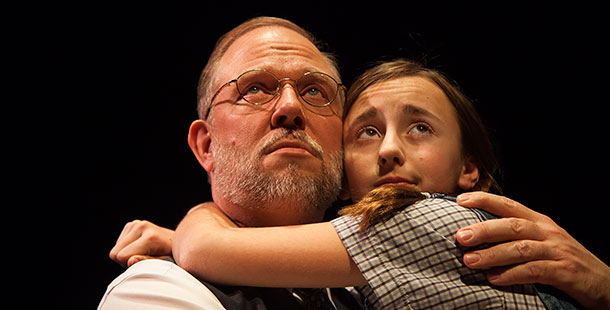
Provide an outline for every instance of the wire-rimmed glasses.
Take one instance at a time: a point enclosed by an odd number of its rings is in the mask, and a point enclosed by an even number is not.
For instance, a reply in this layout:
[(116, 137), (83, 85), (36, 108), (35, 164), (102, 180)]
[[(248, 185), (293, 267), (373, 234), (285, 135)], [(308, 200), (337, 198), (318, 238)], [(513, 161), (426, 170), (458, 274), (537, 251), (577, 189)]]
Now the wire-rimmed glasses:
[(213, 106), (214, 100), (221, 90), (232, 83), (236, 83), (237, 90), (241, 99), (253, 105), (262, 105), (269, 102), (278, 96), (283, 81), (291, 81), (295, 82), (296, 90), (297, 94), (308, 104), (315, 107), (324, 107), (329, 105), (335, 100), (340, 89), (345, 87), (343, 84), (339, 83), (329, 75), (321, 72), (307, 72), (296, 80), (288, 78), (280, 79), (272, 73), (263, 69), (252, 69), (241, 74), (236, 78), (222, 85), (214, 95), (211, 100), (207, 115)]

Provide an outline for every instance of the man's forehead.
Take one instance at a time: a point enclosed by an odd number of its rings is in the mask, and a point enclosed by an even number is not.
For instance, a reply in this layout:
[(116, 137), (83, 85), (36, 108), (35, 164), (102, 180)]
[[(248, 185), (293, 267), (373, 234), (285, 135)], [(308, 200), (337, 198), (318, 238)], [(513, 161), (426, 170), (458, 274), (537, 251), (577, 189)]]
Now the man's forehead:
[(319, 71), (334, 75), (329, 65), (318, 49), (306, 38), (292, 30), (281, 27), (261, 27), (244, 34), (233, 43), (222, 57), (219, 75), (226, 79), (231, 79), (247, 70), (259, 68), (268, 70), (281, 77), (288, 75), (299, 75), (309, 71)]

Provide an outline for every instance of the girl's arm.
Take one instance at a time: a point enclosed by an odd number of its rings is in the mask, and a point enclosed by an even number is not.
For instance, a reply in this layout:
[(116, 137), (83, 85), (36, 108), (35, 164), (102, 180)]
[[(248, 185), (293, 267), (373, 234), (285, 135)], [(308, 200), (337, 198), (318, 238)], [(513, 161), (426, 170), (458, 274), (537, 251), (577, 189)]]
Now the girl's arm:
[(341, 287), (367, 284), (365, 280), (344, 247), (332, 224), (328, 222), (302, 225), (254, 228), (239, 228), (232, 222), (212, 203), (205, 203), (191, 210), (176, 229), (173, 242), (173, 254), (178, 265), (198, 278), (221, 284), (232, 285), (275, 287)]

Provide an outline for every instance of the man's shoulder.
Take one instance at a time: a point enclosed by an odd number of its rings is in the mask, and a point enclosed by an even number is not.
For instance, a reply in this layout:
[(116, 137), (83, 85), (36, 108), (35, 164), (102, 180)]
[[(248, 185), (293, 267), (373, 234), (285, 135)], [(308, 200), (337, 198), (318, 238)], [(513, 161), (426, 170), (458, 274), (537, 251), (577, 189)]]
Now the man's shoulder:
[(199, 309), (225, 309), (217, 297), (197, 279), (175, 264), (169, 261), (154, 259), (139, 262), (130, 267), (110, 284), (97, 309), (154, 309), (158, 310), (175, 309), (176, 304), (187, 304), (195, 306)]

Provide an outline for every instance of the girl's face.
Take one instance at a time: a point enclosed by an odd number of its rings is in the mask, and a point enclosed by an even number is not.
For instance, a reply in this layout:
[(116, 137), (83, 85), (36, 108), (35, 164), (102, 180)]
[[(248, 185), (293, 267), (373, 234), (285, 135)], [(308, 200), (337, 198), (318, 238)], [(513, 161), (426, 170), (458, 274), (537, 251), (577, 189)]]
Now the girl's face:
[(461, 135), (455, 109), (444, 93), (436, 84), (422, 77), (404, 77), (375, 84), (364, 91), (354, 103), (345, 120), (343, 134), (345, 154), (345, 168), (349, 191), (354, 202), (358, 201), (372, 189), (381, 186), (396, 185), (411, 186), (426, 192), (455, 193), (472, 188), (478, 180), (478, 171), (475, 165), (462, 155), (461, 144)]

